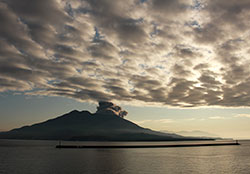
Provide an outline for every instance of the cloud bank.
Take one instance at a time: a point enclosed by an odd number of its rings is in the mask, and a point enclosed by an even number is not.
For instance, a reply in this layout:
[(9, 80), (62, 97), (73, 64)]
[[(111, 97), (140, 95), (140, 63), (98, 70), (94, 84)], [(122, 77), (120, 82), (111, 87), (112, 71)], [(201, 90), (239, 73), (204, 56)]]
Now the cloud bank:
[(125, 103), (156, 104), (181, 107), (216, 106), (239, 107), (250, 106), (250, 71), (249, 67), (250, 59), (249, 39), (250, 1), (246, 0), (132, 0), (125, 1), (96, 0), (0, 0), (0, 92), (12, 91), (21, 92), (27, 95), (63, 96), (83, 101), (121, 101)]

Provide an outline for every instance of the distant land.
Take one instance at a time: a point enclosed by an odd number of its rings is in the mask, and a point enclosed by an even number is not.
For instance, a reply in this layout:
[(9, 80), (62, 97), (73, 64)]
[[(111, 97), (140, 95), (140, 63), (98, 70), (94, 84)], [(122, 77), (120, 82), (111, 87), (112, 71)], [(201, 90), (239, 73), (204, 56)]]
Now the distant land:
[(181, 131), (175, 132), (178, 134), (184, 136), (201, 137), (208, 137), (219, 138), (219, 135), (214, 134), (207, 132), (198, 130), (194, 130), (192, 131)]
[(156, 131), (141, 127), (134, 123), (123, 118), (127, 115), (127, 112), (121, 109), (121, 107), (117, 106), (110, 102), (99, 102), (99, 106), (97, 108), (97, 112), (93, 114), (88, 111), (79, 111), (75, 110), (58, 117), (39, 123), (14, 129), (9, 131), (0, 133), (0, 139), (16, 139), (59, 140), (67, 140), (90, 141), (166, 141), (189, 140), (214, 140), (211, 138), (201, 138), (187, 137), (172, 133), (167, 133)]
[(183, 131), (173, 132), (165, 130), (161, 130), (161, 132), (168, 133), (172, 133), (177, 134), (183, 136), (194, 137), (198, 137), (213, 138), (220, 138), (220, 136), (218, 135), (203, 131), (198, 130), (188, 131)]

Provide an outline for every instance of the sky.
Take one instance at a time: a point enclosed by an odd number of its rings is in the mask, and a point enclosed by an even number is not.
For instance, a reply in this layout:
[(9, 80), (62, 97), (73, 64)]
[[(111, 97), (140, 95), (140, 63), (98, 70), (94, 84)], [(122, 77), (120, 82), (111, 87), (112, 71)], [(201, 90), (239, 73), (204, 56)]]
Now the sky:
[(200, 130), (210, 132), (224, 137), (243, 138), (250, 138), (250, 70), (249, 66), (250, 60), (250, 31), (250, 0), (244, 0), (115, 0), (0, 0), (0, 132), (24, 125), (42, 121), (65, 113), (74, 109), (96, 111), (97, 101), (110, 101), (121, 106), (128, 111), (127, 119), (135, 122), (142, 126), (157, 130), (178, 131)]

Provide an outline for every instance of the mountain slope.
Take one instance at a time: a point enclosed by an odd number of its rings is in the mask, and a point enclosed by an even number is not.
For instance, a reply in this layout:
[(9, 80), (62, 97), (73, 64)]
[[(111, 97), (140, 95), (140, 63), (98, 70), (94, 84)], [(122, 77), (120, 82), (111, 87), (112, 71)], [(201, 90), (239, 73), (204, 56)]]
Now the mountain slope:
[(17, 139), (34, 139), (57, 140), (80, 140), (103, 141), (149, 141), (172, 140), (183, 140), (190, 139), (185, 137), (174, 134), (170, 134), (158, 132), (143, 128), (127, 120), (113, 114), (108, 114), (98, 113), (92, 114), (87, 111), (82, 111), (80, 112), (75, 110), (71, 112), (53, 119), (47, 120), (47, 121), (29, 126), (26, 126), (6, 132), (0, 133), (0, 138)]
[(219, 136), (220, 135), (213, 134), (211, 133), (198, 130), (193, 130), (195, 131), (183, 131), (175, 132), (178, 134), (183, 136), (187, 136), (192, 137), (190, 136), (195, 137), (209, 137), (218, 138)]

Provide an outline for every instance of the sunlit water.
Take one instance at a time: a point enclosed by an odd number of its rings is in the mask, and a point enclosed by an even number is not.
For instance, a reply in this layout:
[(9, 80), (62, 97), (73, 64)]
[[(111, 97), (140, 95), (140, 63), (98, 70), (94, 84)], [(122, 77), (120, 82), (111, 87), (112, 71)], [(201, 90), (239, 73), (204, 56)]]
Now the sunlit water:
[[(34, 141), (12, 140), (0, 140), (0, 174), (86, 174), (90, 173), (111, 174), (172, 174), (176, 173), (181, 174), (187, 174), (191, 173), (198, 174), (250, 174), (250, 141), (240, 141), (241, 145), (239, 146), (224, 146), (202, 147), (161, 148), (135, 149), (56, 149), (55, 146), (59, 143), (55, 141)], [(61, 142), (65, 144), (76, 144), (76, 142)], [(127, 144), (138, 144), (142, 145), (146, 143), (124, 143)], [(153, 144), (164, 144), (164, 142), (153, 142)], [(182, 142), (168, 142), (171, 143), (184, 143)], [(122, 144), (120, 143), (112, 143), (115, 144)]]

